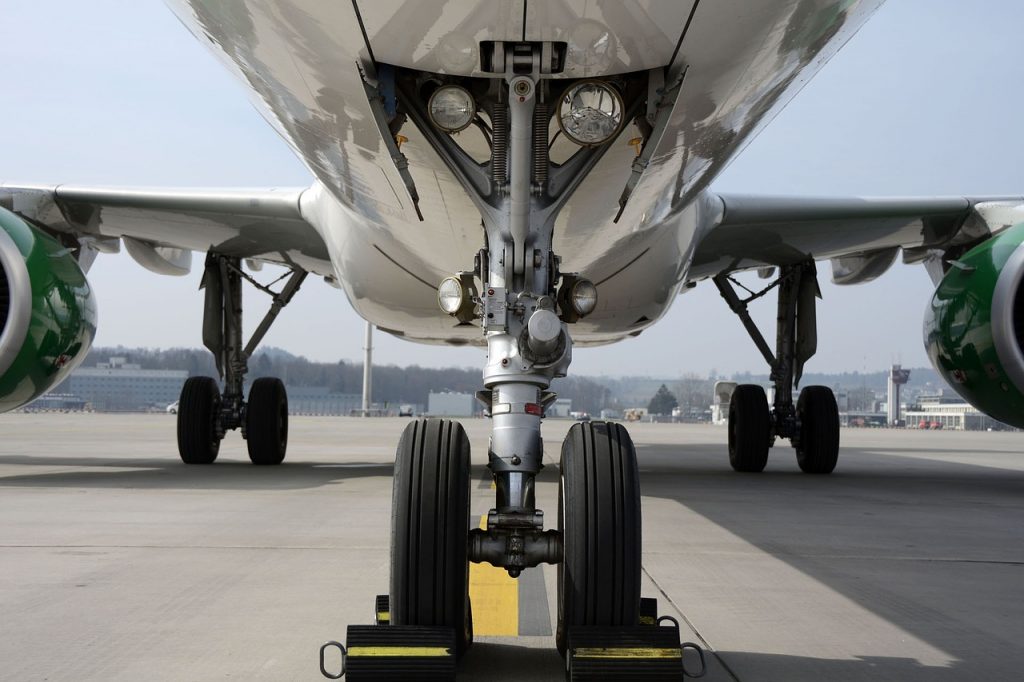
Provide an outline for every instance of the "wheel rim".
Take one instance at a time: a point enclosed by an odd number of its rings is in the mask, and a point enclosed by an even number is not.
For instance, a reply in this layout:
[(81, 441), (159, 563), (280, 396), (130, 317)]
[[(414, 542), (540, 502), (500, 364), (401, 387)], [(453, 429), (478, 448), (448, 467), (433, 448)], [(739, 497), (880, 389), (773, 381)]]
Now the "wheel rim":
[(279, 405), (278, 418), (279, 446), (281, 451), (283, 452), (287, 443), (288, 427), (288, 409), (286, 401), (281, 400)]
[(221, 402), (219, 394), (216, 395), (212, 402), (210, 418), (210, 445), (211, 451), (219, 450), (219, 440), (217, 436), (217, 425), (220, 409)]

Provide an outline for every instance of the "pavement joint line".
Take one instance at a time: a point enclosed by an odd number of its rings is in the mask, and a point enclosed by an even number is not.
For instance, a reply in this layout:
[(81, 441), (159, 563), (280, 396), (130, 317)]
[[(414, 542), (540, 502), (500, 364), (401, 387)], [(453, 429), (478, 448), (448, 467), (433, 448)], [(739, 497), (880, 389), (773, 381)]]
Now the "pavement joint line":
[(642, 571), (652, 583), (658, 591), (678, 614), (682, 620), (694, 633), (704, 649), (714, 657), (734, 682), (742, 682), (738, 676), (724, 660), (715, 649), (704, 637), (695, 625), (690, 620), (675, 601), (668, 594), (660, 584), (651, 574), (645, 566), (641, 566)]
[(231, 549), (254, 550), (288, 550), (305, 551), (309, 550), (328, 551), (376, 550), (381, 548), (377, 546), (359, 546), (347, 545), (343, 547), (295, 546), (218, 545), (134, 545), (64, 544), (47, 545), (39, 544), (0, 544), (0, 548), (7, 549), (128, 549), (165, 549), (170, 550), (193, 549)]
[[(1024, 566), (1024, 560), (975, 559), (948, 557), (928, 557), (852, 554), (817, 554), (779, 551), (776, 555), (802, 559), (821, 559), (850, 561), (848, 560), (907, 562), (938, 563), (954, 563), (994, 565)], [(719, 557), (726, 556), (750, 556), (751, 551), (702, 551), (702, 555)], [(651, 551), (644, 553), (653, 556), (676, 556), (680, 552), (666, 551)]]
[[(821, 554), (790, 552), (779, 551), (777, 555), (801, 559), (819, 559), (848, 561), (855, 560), (878, 562), (884, 561), (897, 562), (946, 563), (954, 564), (958, 563), (969, 564), (994, 565), (1024, 566), (1024, 560), (979, 559), (948, 557), (927, 557), (855, 554)], [(749, 556), (751, 552), (739, 551), (732, 552), (714, 551), (708, 551), (701, 553), (708, 556)], [(679, 552), (661, 552), (653, 551), (644, 553), (654, 556), (675, 556)]]

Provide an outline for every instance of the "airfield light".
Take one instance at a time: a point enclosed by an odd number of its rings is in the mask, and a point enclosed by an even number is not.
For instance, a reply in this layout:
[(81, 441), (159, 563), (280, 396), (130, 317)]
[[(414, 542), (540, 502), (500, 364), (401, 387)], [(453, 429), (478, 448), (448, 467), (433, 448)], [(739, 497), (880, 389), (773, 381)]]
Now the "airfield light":
[(428, 105), (428, 109), (432, 122), (443, 131), (450, 133), (455, 133), (465, 129), (471, 124), (476, 112), (476, 103), (470, 92), (461, 86), (453, 85), (447, 85), (437, 89), (430, 98)]
[(562, 98), (557, 117), (562, 130), (573, 142), (583, 146), (594, 146), (606, 142), (619, 132), (624, 122), (624, 106), (621, 96), (614, 88), (600, 81), (589, 80), (580, 82), (569, 89)]

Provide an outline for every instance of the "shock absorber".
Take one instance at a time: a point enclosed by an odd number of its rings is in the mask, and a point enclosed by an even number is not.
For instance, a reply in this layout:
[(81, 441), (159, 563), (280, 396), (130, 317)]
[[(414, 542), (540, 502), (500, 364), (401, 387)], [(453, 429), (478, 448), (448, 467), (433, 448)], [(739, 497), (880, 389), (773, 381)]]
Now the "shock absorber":
[(508, 137), (509, 133), (508, 110), (504, 102), (498, 101), (491, 107), (492, 139), (492, 163), (491, 172), (492, 178), (498, 188), (504, 188), (507, 183)]
[(549, 162), (548, 145), (549, 105), (538, 101), (535, 106), (533, 128), (533, 181), (536, 189), (541, 193), (545, 190), (548, 176), (548, 166)]

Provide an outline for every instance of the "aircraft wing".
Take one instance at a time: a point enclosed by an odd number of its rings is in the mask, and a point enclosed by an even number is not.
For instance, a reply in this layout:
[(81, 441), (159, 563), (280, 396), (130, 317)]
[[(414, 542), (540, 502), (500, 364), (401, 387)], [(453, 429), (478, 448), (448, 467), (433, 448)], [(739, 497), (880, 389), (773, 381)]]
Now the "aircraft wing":
[(91, 252), (117, 252), (122, 242), (133, 258), (146, 268), (160, 274), (183, 275), (189, 273), (192, 251), (215, 251), (224, 255), (282, 264), (327, 276), (333, 274), (326, 247), (319, 233), (301, 216), (300, 205), (301, 189), (227, 190), (94, 188), (68, 185), (46, 186), (15, 186), (0, 184), (0, 205), (51, 231), (70, 235)]
[(904, 263), (925, 263), (934, 279), (943, 258), (959, 245), (973, 244), (1013, 224), (1024, 222), (1024, 197), (872, 198), (810, 198), (720, 194), (709, 194), (705, 203), (712, 215), (695, 250), (689, 278), (694, 281), (733, 271), (798, 263), (810, 259), (832, 261), (834, 283), (853, 284), (874, 280), (888, 269), (902, 250)]

